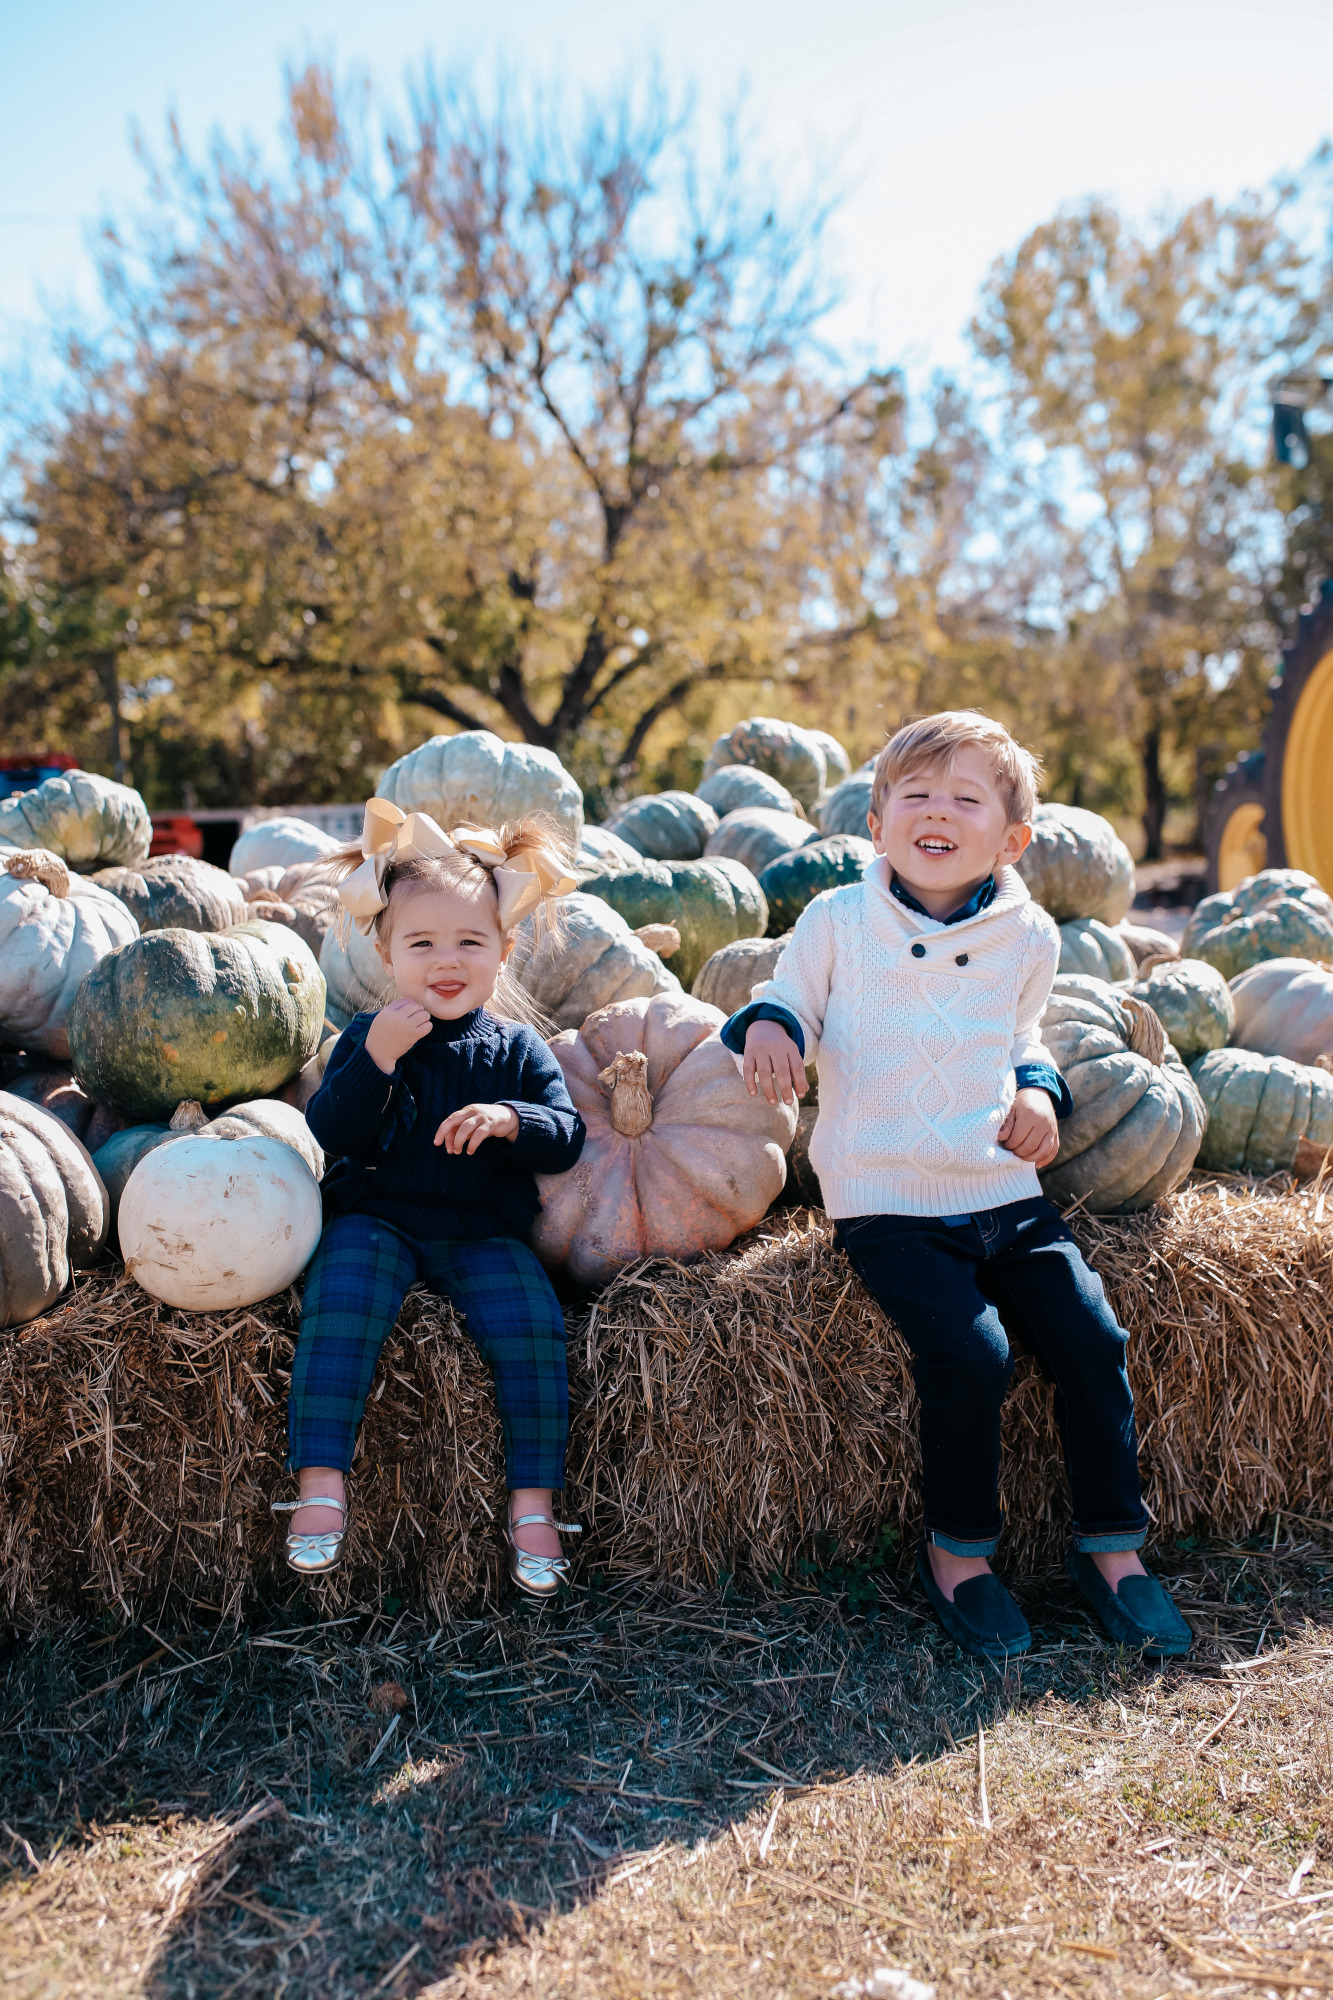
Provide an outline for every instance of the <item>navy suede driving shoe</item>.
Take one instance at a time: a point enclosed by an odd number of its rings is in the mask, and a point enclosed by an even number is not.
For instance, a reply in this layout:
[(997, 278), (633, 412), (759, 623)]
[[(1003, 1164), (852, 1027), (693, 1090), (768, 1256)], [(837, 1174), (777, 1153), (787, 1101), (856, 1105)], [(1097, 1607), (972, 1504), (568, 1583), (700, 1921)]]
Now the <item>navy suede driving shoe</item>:
[(1114, 1640), (1156, 1658), (1187, 1655), (1192, 1643), (1192, 1633), (1159, 1580), (1149, 1575), (1130, 1575), (1122, 1578), (1117, 1589), (1112, 1589), (1089, 1554), (1070, 1549), (1066, 1559), (1067, 1570)]
[(1015, 1601), (998, 1578), (989, 1573), (958, 1584), (951, 1602), (935, 1583), (927, 1549), (924, 1543), (917, 1552), (917, 1575), (926, 1596), (947, 1635), (970, 1654), (999, 1662), (1028, 1650), (1031, 1645), (1031, 1633)]

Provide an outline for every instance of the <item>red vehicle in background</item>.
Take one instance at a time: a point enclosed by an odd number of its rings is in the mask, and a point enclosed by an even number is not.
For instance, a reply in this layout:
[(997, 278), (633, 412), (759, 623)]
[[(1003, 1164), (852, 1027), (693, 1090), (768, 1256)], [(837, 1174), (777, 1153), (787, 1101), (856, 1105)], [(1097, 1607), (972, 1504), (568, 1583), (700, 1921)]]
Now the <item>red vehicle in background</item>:
[(33, 789), (45, 780), (78, 767), (75, 759), (63, 753), (50, 753), (37, 758), (30, 755), (0, 756), (0, 800)]
[(205, 859), (205, 836), (202, 828), (189, 814), (152, 813), (152, 838), (149, 851), (150, 856), (182, 854), (198, 859)]

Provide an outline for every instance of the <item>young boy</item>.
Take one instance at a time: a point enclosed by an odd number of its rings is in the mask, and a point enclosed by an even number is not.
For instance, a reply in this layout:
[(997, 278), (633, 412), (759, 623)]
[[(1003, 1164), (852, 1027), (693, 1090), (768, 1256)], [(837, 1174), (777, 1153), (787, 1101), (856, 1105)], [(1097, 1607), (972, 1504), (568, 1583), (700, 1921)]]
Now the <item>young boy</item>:
[(1039, 766), (998, 724), (972, 711), (940, 713), (899, 729), (875, 765), (869, 826), (877, 857), (862, 882), (820, 895), (802, 914), (772, 979), (725, 1025), (723, 1040), (743, 1057), (746, 1084), (772, 1101), (805, 1094), (807, 1059), (817, 1060), (821, 1107), (810, 1150), (840, 1247), (909, 1344), (920, 1407), (925, 1535), (917, 1575), (946, 1632), (968, 1651), (996, 1659), (1027, 1650), (1032, 1636), (1018, 1607), (990, 1568), (1002, 1524), (997, 1501), (1001, 1407), (1014, 1366), (1006, 1329), (1030, 1349), (1053, 1384), (1075, 1516), (1069, 1570), (1115, 1640), (1157, 1655), (1186, 1653), (1191, 1633), (1137, 1553), (1145, 1534), (1125, 1336), (1059, 1212), (1042, 1196), (1037, 1174), (1058, 1152), (1057, 1116), (1073, 1107), (1037, 1032), (1060, 957), (1058, 932), (1013, 867), (1030, 841)]

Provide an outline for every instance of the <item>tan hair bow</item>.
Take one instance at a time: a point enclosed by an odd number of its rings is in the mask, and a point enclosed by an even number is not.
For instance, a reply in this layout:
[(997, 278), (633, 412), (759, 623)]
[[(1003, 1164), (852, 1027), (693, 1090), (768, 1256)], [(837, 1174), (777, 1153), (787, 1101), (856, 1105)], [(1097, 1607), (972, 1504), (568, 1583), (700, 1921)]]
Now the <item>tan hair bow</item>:
[(369, 935), (388, 898), (382, 883), (391, 863), (417, 858), (441, 857), (451, 852), (463, 852), (490, 872), (496, 884), (501, 929), (507, 931), (539, 907), (545, 898), (562, 896), (576, 887), (576, 879), (567, 872), (558, 856), (544, 848), (525, 849), (510, 855), (496, 830), (464, 823), (449, 834), (424, 812), (405, 814), (390, 801), (374, 797), (366, 804), (361, 847), (365, 860), (338, 886), (338, 896), (362, 935)]

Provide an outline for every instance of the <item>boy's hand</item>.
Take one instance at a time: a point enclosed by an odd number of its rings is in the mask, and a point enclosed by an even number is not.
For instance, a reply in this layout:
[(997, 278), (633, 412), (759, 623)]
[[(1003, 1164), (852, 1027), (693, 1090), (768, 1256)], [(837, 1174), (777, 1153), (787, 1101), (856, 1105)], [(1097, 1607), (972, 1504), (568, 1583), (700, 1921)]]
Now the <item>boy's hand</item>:
[(1049, 1165), (1058, 1152), (1060, 1143), (1054, 1104), (1048, 1092), (1040, 1088), (1020, 1088), (997, 1136), (998, 1144), (1039, 1169)]
[(804, 1061), (795, 1043), (780, 1024), (772, 1021), (756, 1021), (747, 1030), (743, 1062), (743, 1075), (747, 1090), (752, 1096), (761, 1091), (772, 1105), (780, 1101), (789, 1104), (805, 1095), (808, 1085)]
[(366, 1035), (365, 1047), (378, 1067), (387, 1074), (391, 1074), (399, 1059), (431, 1030), (432, 1018), (425, 1008), (413, 1000), (400, 997), (389, 1003), (377, 1013)]
[(520, 1125), (517, 1113), (510, 1104), (473, 1103), (462, 1108), (445, 1119), (437, 1131), (434, 1142), (436, 1146), (443, 1145), (449, 1154), (474, 1154), (483, 1141), (492, 1137), (513, 1140), (518, 1136)]

